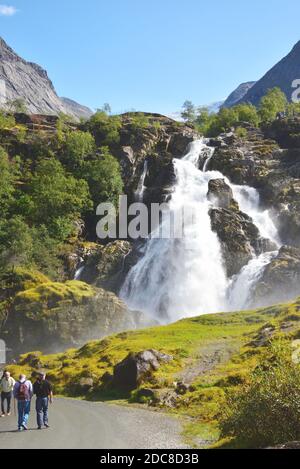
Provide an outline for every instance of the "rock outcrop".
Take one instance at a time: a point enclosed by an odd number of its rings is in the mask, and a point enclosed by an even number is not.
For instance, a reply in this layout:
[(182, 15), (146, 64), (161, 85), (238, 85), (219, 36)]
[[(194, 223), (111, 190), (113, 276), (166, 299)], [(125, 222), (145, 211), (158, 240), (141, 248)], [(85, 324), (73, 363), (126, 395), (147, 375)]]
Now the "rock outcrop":
[(270, 263), (266, 268), (260, 281), (257, 285), (253, 293), (253, 304), (254, 306), (258, 304), (265, 306), (279, 302), (289, 301), (295, 298), (300, 293), (300, 249), (284, 246), (280, 250), (278, 254)]
[(28, 112), (34, 114), (42, 114), (57, 115), (61, 113), (67, 114), (77, 119), (84, 117), (89, 117), (93, 114), (91, 110), (65, 98), (61, 99), (57, 94), (52, 83), (44, 69), (35, 63), (28, 62), (16, 54), (5, 42), (1, 37), (0, 39), (0, 102), (1, 108), (9, 108), (11, 103), (17, 100), (22, 100)]
[[(223, 135), (217, 147), (213, 139), (212, 144), (216, 147), (214, 156), (210, 163), (210, 169), (220, 171), (235, 184), (248, 185), (257, 188), (260, 194), (261, 206), (271, 209), (276, 224), (282, 241), (285, 244), (300, 247), (300, 239), (300, 148), (295, 147), (286, 149), (280, 148), (279, 143), (283, 143), (281, 129), (285, 129), (287, 125), (283, 120), (281, 125), (277, 124), (276, 128), (260, 130), (247, 126), (248, 136), (244, 139), (234, 138), (230, 140)], [(299, 119), (293, 119), (289, 126), (294, 129), (294, 133), (300, 133), (300, 123)]]
[(258, 229), (249, 216), (239, 210), (239, 204), (234, 200), (232, 190), (223, 179), (216, 179), (209, 182), (208, 198), (214, 206), (209, 212), (211, 219), (212, 229), (216, 232), (221, 243), (222, 251), (228, 277), (235, 275), (252, 259), (254, 253), (258, 255), (266, 251), (271, 251), (277, 248), (268, 240), (261, 237)]
[(5, 321), (2, 322), (1, 337), (5, 339), (7, 345), (13, 352), (13, 356), (34, 349), (45, 352), (52, 352), (82, 345), (88, 340), (98, 339), (104, 336), (129, 329), (134, 329), (153, 324), (153, 322), (141, 313), (129, 311), (125, 304), (114, 294), (99, 288), (95, 288), (83, 282), (75, 281), (70, 281), (63, 283), (54, 282), (44, 279), (43, 283), (34, 284), (28, 283), (24, 285), (25, 289), (22, 289), (16, 293)]
[(157, 371), (161, 364), (162, 363), (167, 363), (173, 359), (171, 356), (152, 349), (136, 353), (129, 354), (123, 361), (117, 364), (114, 368), (112, 383), (113, 388), (131, 390), (138, 388), (142, 383), (151, 378), (153, 372)]
[(125, 184), (126, 192), (131, 198), (138, 186), (139, 181), (144, 170), (144, 164), (146, 159), (148, 168), (145, 180), (146, 189), (144, 195), (145, 202), (160, 202), (165, 201), (170, 193), (171, 187), (174, 180), (174, 169), (171, 162), (174, 157), (181, 157), (185, 152), (189, 144), (199, 136), (193, 128), (175, 121), (167, 117), (157, 114), (152, 114), (144, 113), (143, 118), (147, 120), (147, 125), (138, 126), (135, 121), (139, 119), (139, 114), (132, 113), (121, 115), (122, 123), (122, 127), (120, 131), (120, 144), (114, 150), (114, 154), (118, 159), (121, 166), (123, 179)]

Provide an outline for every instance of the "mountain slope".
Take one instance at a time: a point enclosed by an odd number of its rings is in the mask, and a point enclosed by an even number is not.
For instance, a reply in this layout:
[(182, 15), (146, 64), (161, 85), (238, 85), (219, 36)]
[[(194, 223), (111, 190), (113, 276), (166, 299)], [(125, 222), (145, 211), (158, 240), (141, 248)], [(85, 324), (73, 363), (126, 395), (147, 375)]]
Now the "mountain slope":
[[(24, 100), (28, 112), (34, 114), (41, 114), (56, 115), (60, 113), (68, 114), (76, 118), (82, 117), (82, 110), (78, 110), (78, 104), (60, 98), (57, 94), (51, 81), (48, 76), (47, 72), (37, 64), (25, 60), (16, 54), (6, 43), (1, 37), (0, 40), (0, 106), (5, 109), (8, 103), (18, 99)], [(91, 115), (93, 112), (87, 109), (83, 113)]]
[(223, 107), (228, 108), (235, 105), (238, 102), (242, 99), (255, 84), (257, 82), (253, 81), (243, 83), (238, 86), (228, 97), (223, 104)]
[(279, 62), (270, 70), (241, 98), (239, 102), (248, 102), (258, 106), (260, 100), (270, 88), (279, 87), (285, 94), (290, 102), (294, 89), (292, 87), (292, 82), (296, 79), (300, 79), (300, 40), (293, 48), (290, 53)]

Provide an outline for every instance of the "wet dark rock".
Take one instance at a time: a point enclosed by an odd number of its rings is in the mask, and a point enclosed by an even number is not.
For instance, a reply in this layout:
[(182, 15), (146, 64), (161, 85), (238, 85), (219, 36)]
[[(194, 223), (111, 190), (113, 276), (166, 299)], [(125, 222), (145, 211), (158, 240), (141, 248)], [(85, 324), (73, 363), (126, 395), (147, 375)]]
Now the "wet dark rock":
[(82, 272), (81, 279), (86, 282), (111, 291), (117, 293), (124, 279), (123, 271), (126, 258), (133, 248), (130, 242), (121, 240), (117, 240), (106, 245), (99, 245), (86, 257), (86, 261), (84, 263), (84, 271)]
[(224, 257), (227, 273), (229, 277), (238, 273), (244, 265), (245, 265), (253, 258), (253, 252), (260, 254), (263, 252), (272, 251), (276, 248), (270, 241), (260, 236), (258, 228), (254, 224), (252, 219), (244, 213), (238, 210), (231, 210), (222, 208), (218, 209), (212, 208), (209, 213), (211, 218), (212, 229), (216, 232), (221, 243), (222, 251)]
[(154, 350), (147, 350), (137, 353), (131, 353), (121, 362), (117, 364), (114, 368), (113, 380), (112, 384), (115, 388), (132, 390), (137, 388), (142, 382), (149, 380), (154, 372), (157, 371), (161, 364), (171, 361), (173, 357)]
[(207, 193), (208, 198), (213, 204), (219, 208), (238, 210), (239, 209), (238, 204), (234, 199), (232, 190), (226, 183), (224, 179), (214, 179), (209, 181), (208, 188), (208, 195)]
[(259, 304), (263, 306), (281, 301), (290, 301), (300, 294), (300, 249), (285, 246), (280, 249), (278, 254), (270, 263), (266, 268), (260, 281), (253, 293), (253, 306)]

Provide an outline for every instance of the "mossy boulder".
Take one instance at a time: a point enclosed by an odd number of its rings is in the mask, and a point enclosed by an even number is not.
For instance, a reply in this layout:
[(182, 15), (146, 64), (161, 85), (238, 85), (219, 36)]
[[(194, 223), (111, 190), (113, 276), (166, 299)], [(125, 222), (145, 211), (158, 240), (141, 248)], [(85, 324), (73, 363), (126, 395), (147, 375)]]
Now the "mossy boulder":
[(49, 281), (35, 287), (17, 293), (6, 321), (1, 330), (1, 335), (13, 351), (14, 355), (27, 351), (33, 348), (45, 352), (52, 352), (62, 350), (72, 346), (79, 346), (88, 340), (97, 339), (111, 333), (122, 331), (128, 329), (134, 329), (150, 323), (141, 313), (129, 311), (124, 303), (115, 294), (79, 281), (69, 281), (62, 283)]

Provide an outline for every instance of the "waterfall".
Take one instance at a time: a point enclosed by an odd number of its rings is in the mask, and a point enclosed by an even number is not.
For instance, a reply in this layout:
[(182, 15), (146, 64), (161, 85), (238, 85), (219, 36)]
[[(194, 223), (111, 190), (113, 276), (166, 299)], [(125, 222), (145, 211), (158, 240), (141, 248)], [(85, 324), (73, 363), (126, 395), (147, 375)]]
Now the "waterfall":
[(257, 227), (262, 237), (268, 238), (272, 241), (278, 246), (280, 245), (280, 240), (278, 234), (277, 228), (272, 220), (271, 215), (269, 210), (260, 210), (260, 197), (258, 191), (254, 188), (244, 185), (245, 186), (233, 185), (227, 179), (227, 183), (231, 186), (235, 200), (239, 203), (240, 210), (248, 215), (252, 218), (254, 223)]
[(143, 255), (138, 262), (130, 271), (121, 290), (120, 295), (132, 309), (137, 309), (147, 312), (163, 322), (176, 320), (183, 317), (206, 313), (212, 313), (224, 308), (226, 296), (227, 281), (223, 265), (220, 243), (216, 234), (212, 231), (209, 213), (210, 204), (207, 198), (208, 184), (209, 180), (218, 176), (217, 172), (204, 172), (197, 169), (202, 150), (208, 150), (204, 140), (199, 140), (192, 143), (187, 154), (181, 159), (173, 159), (176, 180), (169, 206), (170, 213), (175, 215), (179, 212), (188, 211), (198, 215), (188, 223), (185, 223), (183, 236), (179, 238), (170, 238), (166, 239), (150, 236), (143, 248)]
[(82, 274), (85, 267), (86, 266), (82, 265), (78, 268), (77, 268), (74, 276), (74, 280), (80, 280), (80, 278)]
[[(131, 268), (120, 291), (120, 295), (130, 308), (144, 311), (162, 322), (174, 321), (180, 318), (221, 311), (247, 308), (250, 304), (251, 293), (263, 274), (265, 267), (278, 252), (270, 252), (255, 256), (232, 280), (226, 277), (219, 239), (212, 230), (209, 212), (212, 205), (207, 198), (208, 184), (211, 179), (223, 178), (232, 189), (234, 197), (239, 204), (241, 210), (252, 218), (262, 236), (270, 239), (279, 247), (280, 241), (269, 211), (260, 209), (259, 192), (254, 188), (232, 184), (220, 171), (209, 171), (208, 166), (213, 156), (214, 150), (206, 146), (206, 140), (202, 139), (193, 142), (190, 146), (187, 154), (180, 159), (173, 159), (174, 170), (176, 178), (173, 193), (168, 205), (169, 212), (174, 215), (183, 211), (190, 211), (197, 215), (187, 224), (185, 219), (183, 236), (179, 238), (160, 238), (151, 234), (141, 249), (141, 257), (135, 266)], [(142, 190), (147, 167), (145, 167), (139, 186), (139, 194), (143, 194)], [(202, 171), (198, 169), (200, 160), (206, 158), (208, 150), (210, 152)], [(164, 225), (163, 219), (156, 231), (161, 229)]]
[(270, 252), (264, 253), (259, 256), (253, 258), (247, 265), (243, 267), (239, 274), (233, 277), (232, 282), (229, 288), (228, 297), (228, 303), (232, 310), (239, 310), (251, 307), (251, 302), (253, 290), (257, 283), (261, 278), (266, 267), (277, 254), (278, 250), (274, 252)]
[(140, 179), (138, 185), (137, 189), (135, 193), (135, 197), (137, 202), (143, 202), (143, 198), (145, 189), (145, 185), (144, 184), (148, 169), (148, 164), (146, 159), (144, 162), (144, 166), (142, 174)]

